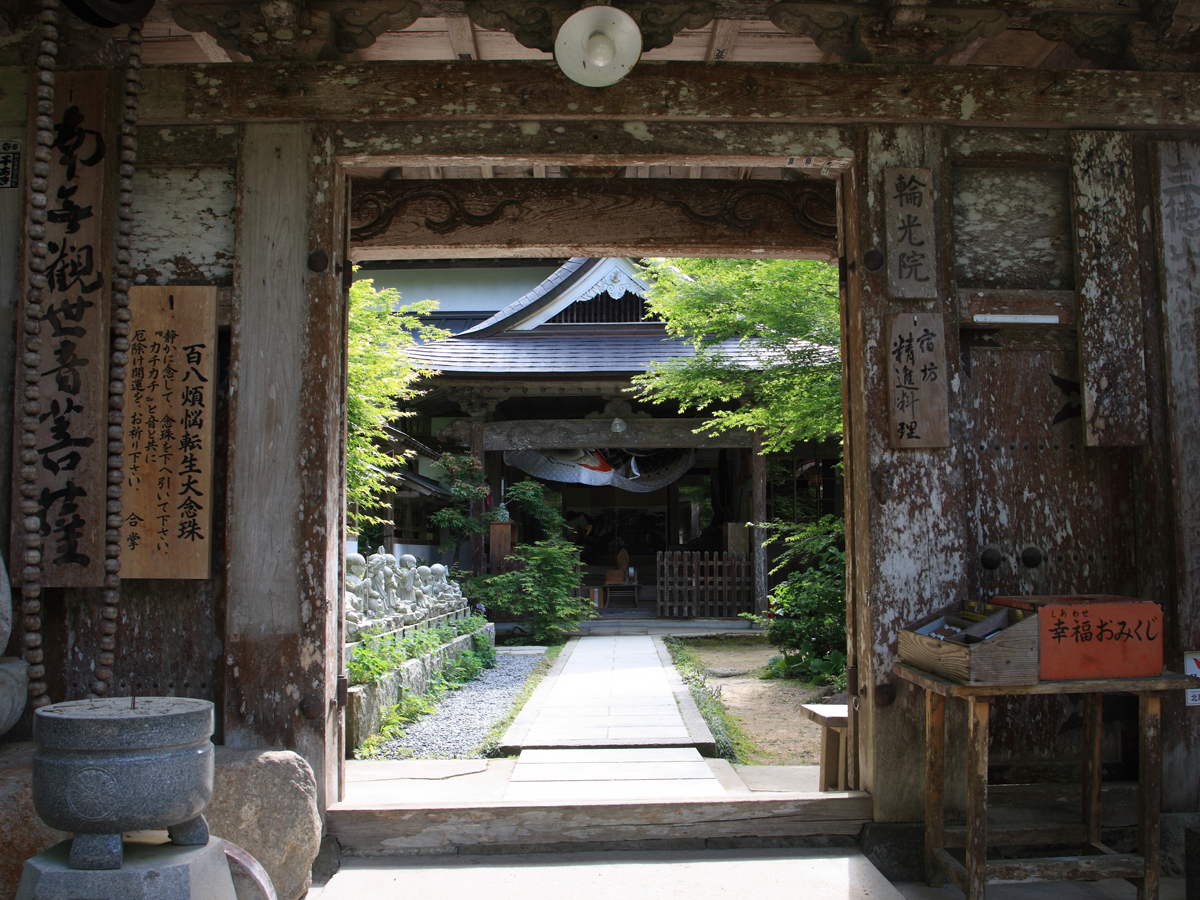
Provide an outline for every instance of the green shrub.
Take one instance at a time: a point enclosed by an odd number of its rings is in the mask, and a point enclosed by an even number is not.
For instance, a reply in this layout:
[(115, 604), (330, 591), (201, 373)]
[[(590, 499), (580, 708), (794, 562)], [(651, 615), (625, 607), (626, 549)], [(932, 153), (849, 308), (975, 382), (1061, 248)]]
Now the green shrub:
[(828, 515), (817, 522), (807, 524), (773, 523), (771, 527), (783, 541), (784, 550), (777, 558), (775, 571), (798, 565), (771, 593), (770, 599), (774, 617), (749, 616), (766, 628), (767, 641), (785, 653), (779, 663), (768, 668), (768, 676), (813, 676), (821, 680), (834, 680), (844, 673), (846, 641), (845, 598), (845, 525), (843, 519)]
[(583, 619), (593, 617), (596, 613), (589, 599), (572, 595), (582, 582), (578, 566), (578, 547), (560, 538), (553, 538), (530, 545), (518, 544), (511, 557), (518, 560), (518, 568), (512, 571), (476, 580), (472, 586), (473, 596), (484, 601), (488, 607), (511, 615), (528, 617), (526, 629), (534, 642), (551, 642), (559, 640), (568, 632), (575, 630)]
[(419, 657), (453, 640), (459, 635), (476, 632), (490, 624), (482, 617), (475, 616), (449, 624), (441, 624), (433, 628), (418, 631), (406, 638), (400, 639), (394, 634), (381, 635), (368, 633), (355, 648), (353, 655), (346, 665), (348, 676), (352, 685), (377, 683), (385, 676), (399, 667), (407, 660)]

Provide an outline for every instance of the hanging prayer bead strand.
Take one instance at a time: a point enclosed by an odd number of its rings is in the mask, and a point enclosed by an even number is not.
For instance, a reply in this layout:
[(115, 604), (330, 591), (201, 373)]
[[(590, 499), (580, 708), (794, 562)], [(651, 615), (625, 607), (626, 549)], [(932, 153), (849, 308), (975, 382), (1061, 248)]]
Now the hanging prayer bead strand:
[(23, 538), (22, 595), (23, 657), (28, 666), (28, 691), (31, 708), (38, 709), (48, 704), (42, 630), (42, 522), (39, 515), (37, 434), (40, 428), (42, 363), (41, 321), (44, 316), (43, 300), (48, 287), (46, 229), (50, 167), (54, 140), (54, 95), (58, 32), (59, 0), (40, 0), (41, 40), (36, 61), (37, 67), (36, 144), (31, 155), (28, 227), (29, 271), (23, 327), (25, 352), (22, 361), (23, 398), (21, 428), (21, 498), (20, 503)]
[(111, 348), (108, 396), (108, 436), (104, 591), (101, 612), (99, 647), (90, 688), (93, 694), (104, 697), (109, 691), (114, 661), (120, 598), (120, 561), (123, 518), (124, 448), (124, 413), (130, 328), (129, 292), (133, 276), (132, 260), (133, 198), (137, 146), (136, 131), (141, 84), (142, 22), (129, 27), (129, 57), (124, 80), (123, 118), (120, 127), (120, 144), (115, 277), (112, 284), (110, 335)]

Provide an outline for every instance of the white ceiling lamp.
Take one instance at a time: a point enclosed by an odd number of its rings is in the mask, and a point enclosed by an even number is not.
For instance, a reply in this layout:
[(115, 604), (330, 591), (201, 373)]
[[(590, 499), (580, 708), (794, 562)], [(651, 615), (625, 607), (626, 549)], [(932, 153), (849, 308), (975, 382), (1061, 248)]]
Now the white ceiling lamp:
[(560, 28), (555, 44), (555, 58), (562, 71), (575, 82), (592, 87), (604, 87), (615, 83), (627, 75), (640, 58), (642, 46), (641, 32), (633, 18), (623, 11), (610, 6), (591, 6), (583, 9), (569, 17)]

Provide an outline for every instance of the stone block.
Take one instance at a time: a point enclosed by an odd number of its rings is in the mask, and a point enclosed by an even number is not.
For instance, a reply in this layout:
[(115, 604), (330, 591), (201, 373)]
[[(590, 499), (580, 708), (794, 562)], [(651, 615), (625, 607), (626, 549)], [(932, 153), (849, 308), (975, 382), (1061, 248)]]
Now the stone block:
[(298, 900), (310, 888), (312, 862), (318, 856), (323, 828), (317, 804), (316, 780), (308, 763), (297, 754), (289, 751), (216, 747), (214, 787), (210, 803), (204, 811), (211, 833), (243, 848), (259, 862), (269, 875), (279, 900)]
[(34, 808), (32, 794), (32, 762), (35, 746), (31, 741), (6, 745), (0, 753), (0, 900), (7, 900), (15, 896), (26, 860), (69, 837), (68, 833), (51, 828), (41, 821)]
[(88, 898), (92, 900), (237, 900), (223, 841), (213, 840), (203, 847), (179, 847), (168, 844), (147, 844), (131, 843), (126, 846), (123, 867), (110, 870), (73, 870), (68, 863), (71, 841), (65, 841), (39, 854), (25, 863), (23, 876), (15, 900), (59, 900), (70, 897)]

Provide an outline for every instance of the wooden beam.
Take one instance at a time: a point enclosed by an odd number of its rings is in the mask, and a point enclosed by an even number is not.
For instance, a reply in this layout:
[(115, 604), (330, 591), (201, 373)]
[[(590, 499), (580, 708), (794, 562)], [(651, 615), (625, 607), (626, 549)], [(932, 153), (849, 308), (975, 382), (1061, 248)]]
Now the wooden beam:
[(476, 60), (480, 58), (473, 24), (468, 16), (451, 16), (446, 19), (451, 44), (455, 57), (459, 60)]
[(761, 435), (755, 433), (751, 449), (752, 507), (752, 517), (755, 524), (752, 530), (752, 555), (754, 571), (754, 591), (755, 613), (765, 616), (768, 606), (769, 587), (768, 583), (767, 532), (765, 527), (761, 527), (767, 520), (766, 499), (766, 459), (763, 452)]
[(1056, 128), (1200, 127), (1200, 73), (1081, 70), (1052, 72), (1015, 68), (967, 67), (947, 79), (945, 67), (921, 66), (772, 64), (714, 68), (702, 62), (642, 63), (620, 82), (604, 89), (602, 106), (595, 90), (568, 82), (553, 63), (518, 61), (489, 62), (486, 90), (481, 86), (479, 68), (469, 62), (372, 62), (224, 65), (210, 78), (204, 65), (151, 66), (141, 102), (141, 123), (150, 126), (198, 121), (363, 120), (511, 119), (522, 123), (540, 119), (641, 121), (651, 119), (749, 123), (766, 117), (778, 122), (866, 123), (901, 122), (986, 126), (1042, 126)]
[[(743, 431), (730, 431), (712, 437), (694, 432), (704, 424), (704, 419), (630, 419), (624, 432), (612, 432), (610, 419), (552, 419), (548, 420), (513, 420), (483, 423), (481, 452), (526, 449), (555, 449), (576, 447), (637, 448), (746, 448), (752, 446), (752, 435)], [(471, 422), (458, 419), (436, 436), (443, 441), (456, 441), (466, 446), (473, 439)]]
[(739, 24), (737, 19), (717, 19), (713, 22), (711, 35), (705, 58), (708, 62), (726, 61), (738, 38)]
[[(792, 182), (737, 182), (679, 179), (568, 179), (446, 180), (436, 184), (354, 179), (352, 234), (355, 261), (384, 258), (530, 254), (535, 247), (537, 256), (638, 255), (743, 256), (756, 255), (833, 260), (836, 256), (833, 182), (816, 180)], [(614, 215), (623, 223), (618, 230), (611, 227)]]

